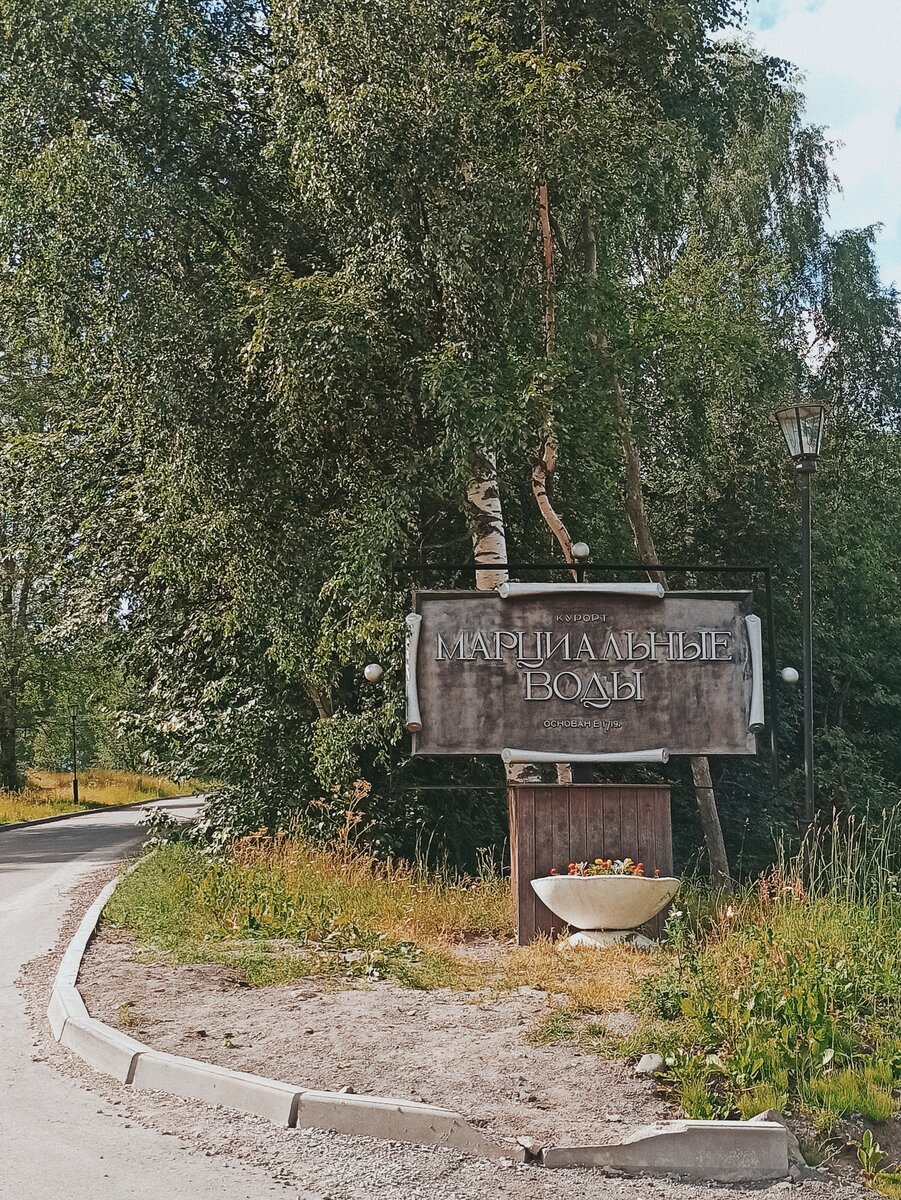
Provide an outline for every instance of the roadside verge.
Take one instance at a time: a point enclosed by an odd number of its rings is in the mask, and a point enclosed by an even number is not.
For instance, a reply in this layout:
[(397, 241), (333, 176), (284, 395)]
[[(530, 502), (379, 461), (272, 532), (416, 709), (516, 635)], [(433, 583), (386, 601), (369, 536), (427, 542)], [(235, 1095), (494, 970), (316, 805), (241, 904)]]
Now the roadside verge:
[(91, 1017), (76, 984), (82, 960), (106, 905), (123, 875), (105, 886), (82, 919), (63, 956), (54, 981), (47, 1016), (55, 1039), (94, 1069), (136, 1089), (163, 1092), (260, 1116), (288, 1128), (311, 1128), (385, 1140), (448, 1148), (490, 1159), (534, 1162), (546, 1167), (604, 1167), (630, 1174), (676, 1174), (723, 1182), (761, 1182), (788, 1178), (799, 1165), (792, 1153), (786, 1128), (776, 1121), (747, 1122), (668, 1122), (639, 1129), (617, 1145), (540, 1148), (524, 1137), (505, 1143), (495, 1142), (453, 1110), (404, 1099), (312, 1089), (159, 1051)]
[(159, 1091), (252, 1113), (288, 1127), (307, 1127), (411, 1143), (447, 1147), (489, 1158), (525, 1159), (524, 1147), (497, 1144), (469, 1124), (461, 1114), (435, 1106), (394, 1098), (315, 1090), (155, 1050), (90, 1016), (76, 984), (82, 959), (105, 907), (121, 876), (104, 887), (83, 918), (63, 956), (53, 986), (47, 1015), (54, 1038), (93, 1068), (135, 1088)]

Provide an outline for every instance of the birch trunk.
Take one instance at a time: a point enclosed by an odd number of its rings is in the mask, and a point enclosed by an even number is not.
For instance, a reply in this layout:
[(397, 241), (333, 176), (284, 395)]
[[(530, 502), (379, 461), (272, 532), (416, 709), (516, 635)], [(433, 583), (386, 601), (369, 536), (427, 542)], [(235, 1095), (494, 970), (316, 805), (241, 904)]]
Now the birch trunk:
[[(497, 478), (496, 463), (494, 453), (481, 448), (473, 452), (472, 473), (467, 485), (466, 513), (472, 539), (475, 564), (506, 564), (507, 554), (503, 514)], [(476, 571), (476, 589), (488, 591), (494, 590), (509, 579), (506, 569)]]
[[(495, 455), (492, 451), (481, 447), (474, 450), (472, 457), (472, 473), (467, 485), (466, 513), (471, 535), (475, 563), (507, 564), (507, 551), (503, 512), (497, 476)], [(541, 770), (536, 764), (505, 764), (506, 781), (524, 783), (541, 781)], [(504, 568), (496, 570), (477, 570), (475, 584), (477, 591), (492, 591), (508, 580), (508, 571)]]

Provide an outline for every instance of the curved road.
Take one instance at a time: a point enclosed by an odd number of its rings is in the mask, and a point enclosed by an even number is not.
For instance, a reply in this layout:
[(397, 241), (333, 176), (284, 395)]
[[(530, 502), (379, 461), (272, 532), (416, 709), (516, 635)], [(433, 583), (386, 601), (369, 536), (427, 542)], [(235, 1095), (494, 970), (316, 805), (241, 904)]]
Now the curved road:
[[(144, 832), (136, 827), (140, 809), (92, 812), (67, 820), (0, 832), (0, 1180), (1, 1200), (209, 1200), (256, 1200), (286, 1193), (264, 1174), (184, 1151), (171, 1138), (136, 1126), (127, 1129), (97, 1111), (103, 1102), (55, 1072), (47, 1063), (33, 1061), (34, 1047), (22, 997), (14, 983), (22, 965), (53, 948), (68, 904), (65, 894), (91, 872), (116, 861), (139, 846)], [(179, 815), (188, 815), (195, 806), (189, 801), (163, 801), (160, 805)]]

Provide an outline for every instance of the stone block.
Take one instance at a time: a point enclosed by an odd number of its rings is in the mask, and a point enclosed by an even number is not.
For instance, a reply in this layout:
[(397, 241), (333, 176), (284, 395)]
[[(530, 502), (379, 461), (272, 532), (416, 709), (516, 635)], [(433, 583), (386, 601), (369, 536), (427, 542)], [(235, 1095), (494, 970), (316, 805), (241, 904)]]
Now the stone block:
[(635, 1068), (635, 1075), (655, 1075), (663, 1070), (665, 1066), (665, 1061), (661, 1055), (654, 1053), (650, 1053), (642, 1056)]
[(664, 1174), (725, 1183), (786, 1179), (789, 1175), (789, 1156), (786, 1130), (782, 1125), (772, 1122), (712, 1121), (686, 1121), (665, 1122), (641, 1128), (620, 1143), (600, 1146), (551, 1148), (543, 1151), (542, 1160), (545, 1167), (582, 1167), (614, 1169), (629, 1174)]
[(297, 1113), (297, 1126), (303, 1128), (318, 1128), (346, 1134), (379, 1138), (425, 1145), (445, 1146), (484, 1157), (523, 1160), (526, 1152), (521, 1146), (511, 1147), (496, 1144), (471, 1125), (458, 1113), (437, 1107), (400, 1099), (323, 1091), (305, 1090), (300, 1095)]
[(294, 1126), (298, 1098), (302, 1090), (297, 1087), (255, 1075), (152, 1050), (146, 1050), (137, 1060), (131, 1082), (135, 1089), (152, 1089), (252, 1113), (286, 1127)]
[(780, 1125), (785, 1129), (790, 1163), (801, 1168), (807, 1168), (808, 1164), (804, 1156), (798, 1139), (789, 1126), (784, 1116), (780, 1111), (773, 1109), (768, 1109), (749, 1119), (751, 1123), (775, 1123)]
[(81, 1018), (69, 1016), (64, 1023), (60, 1043), (70, 1049), (97, 1071), (112, 1076), (123, 1083), (131, 1083), (136, 1062), (146, 1047), (134, 1039), (90, 1017)]

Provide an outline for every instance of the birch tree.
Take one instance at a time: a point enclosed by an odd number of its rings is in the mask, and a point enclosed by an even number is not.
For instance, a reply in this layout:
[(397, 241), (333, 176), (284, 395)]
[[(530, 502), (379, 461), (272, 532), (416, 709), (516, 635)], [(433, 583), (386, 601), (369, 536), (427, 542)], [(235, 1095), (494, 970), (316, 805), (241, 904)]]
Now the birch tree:
[[(735, 7), (719, 0), (650, 0), (629, 9), (603, 2), (467, 6), (393, 0), (380, 4), (280, 0), (266, 12), (246, 3), (80, 4), (73, 22), (31, 1), (9, 0), (9, 70), (0, 99), (2, 298), (15, 326), (38, 322), (48, 374), (59, 385), (43, 406), (41, 432), (66, 446), (86, 607), (123, 638), (131, 701), (121, 717), (168, 769), (210, 773), (230, 783), (216, 816), (232, 832), (302, 811), (318, 829), (360, 792), (373, 843), (394, 853), (421, 820), (447, 819), (421, 805), (414, 820), (387, 782), (399, 759), (401, 620), (413, 579), (400, 564), (474, 556), (481, 587), (498, 586), (502, 562), (556, 559), (568, 571), (573, 533), (609, 560), (751, 556), (780, 565), (779, 616), (793, 620), (791, 499), (768, 413), (788, 396), (837, 392), (858, 495), (866, 491), (866, 446), (878, 445), (890, 511), (894, 485), (886, 439), (897, 407), (896, 309), (875, 280), (866, 232), (829, 239), (822, 220), (831, 181), (823, 135), (806, 128), (789, 69), (714, 38)], [(825, 768), (837, 796), (854, 760), (890, 795), (893, 642), (885, 669), (869, 659), (863, 680), (825, 628), (822, 658), (830, 673)], [(709, 810), (710, 863), (723, 874), (712, 825), (714, 780), (731, 844), (742, 838), (740, 815), (764, 810), (775, 827), (790, 824), (793, 794), (772, 798), (755, 764), (714, 765), (693, 782)], [(375, 659), (387, 666), (380, 689), (361, 684), (361, 665)], [(835, 513), (863, 520), (846, 491), (834, 492)], [(853, 711), (875, 737), (850, 746)], [(847, 573), (835, 548), (830, 578), (837, 597)], [(672, 766), (677, 812), (690, 781)], [(892, 626), (883, 590), (874, 587), (884, 626)], [(883, 560), (892, 544), (867, 526)]]

